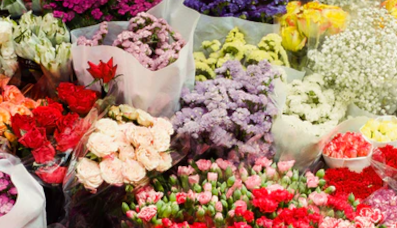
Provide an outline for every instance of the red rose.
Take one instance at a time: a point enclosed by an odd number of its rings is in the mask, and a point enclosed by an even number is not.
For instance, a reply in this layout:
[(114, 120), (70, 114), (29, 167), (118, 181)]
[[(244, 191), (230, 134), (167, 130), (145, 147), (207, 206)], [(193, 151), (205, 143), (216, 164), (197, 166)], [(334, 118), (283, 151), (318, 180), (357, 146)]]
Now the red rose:
[(47, 183), (52, 184), (58, 184), (62, 183), (66, 173), (67, 169), (66, 167), (61, 167), (57, 165), (56, 166), (50, 167), (42, 167), (38, 169), (35, 173), (39, 176), (40, 179)]
[(41, 146), (31, 151), (36, 162), (37, 163), (42, 164), (53, 160), (55, 156), (55, 150), (49, 141)]
[(38, 124), (38, 126), (43, 127), (50, 131), (54, 129), (56, 127), (56, 123), (58, 119), (62, 117), (62, 114), (60, 110), (56, 108), (49, 106), (40, 106), (33, 110), (34, 117), (36, 120)]
[(180, 192), (176, 194), (176, 200), (178, 204), (182, 204), (186, 202), (186, 197), (187, 197), (186, 193), (182, 192)]
[(61, 82), (58, 87), (57, 90), (59, 99), (63, 101), (66, 101), (67, 97), (68, 97), (72, 94), (76, 93), (76, 92), (84, 89), (84, 86), (77, 86), (72, 83), (65, 82)]
[(162, 224), (166, 227), (171, 227), (172, 225), (172, 221), (171, 220), (167, 218), (163, 218), (162, 220)]
[(249, 223), (253, 222), (254, 218), (254, 213), (251, 211), (247, 211), (249, 210), (245, 211), (244, 216), (243, 216), (245, 220)]
[(151, 205), (149, 206), (143, 207), (140, 212), (139, 212), (137, 216), (141, 219), (147, 222), (149, 222), (157, 213), (157, 207), (153, 205)]
[(256, 220), (256, 224), (260, 227), (272, 227), (273, 225), (273, 220), (269, 219), (266, 217), (262, 216), (262, 217)]
[(189, 227), (194, 228), (207, 228), (207, 225), (204, 223), (194, 222), (196, 223), (194, 223)]
[(91, 109), (95, 103), (97, 99), (97, 96), (96, 92), (92, 90), (85, 89), (77, 92), (68, 96), (66, 99), (66, 101), (71, 111), (75, 112), (81, 115), (86, 115)]
[(65, 128), (63, 132), (61, 132), (55, 131), (54, 137), (57, 143), (56, 149), (62, 152), (64, 152), (68, 150), (69, 149), (73, 149), (78, 143), (82, 137), (89, 128), (91, 124), (85, 124), (81, 118), (72, 128)]
[(86, 70), (92, 75), (92, 77), (96, 80), (103, 80), (104, 85), (105, 84), (112, 80), (115, 76), (117, 68), (117, 65), (113, 66), (113, 57), (106, 63), (102, 62), (102, 60), (99, 61), (101, 62), (97, 65), (93, 64), (92, 62), (88, 62), (89, 66), (91, 67)]
[(22, 131), (28, 131), (34, 127), (35, 125), (34, 117), (33, 119), (32, 117), (25, 115), (20, 115), (18, 113), (11, 117), (11, 125), (14, 135), (19, 138), (22, 137), (21, 132)]
[(47, 141), (46, 136), (46, 132), (45, 128), (35, 127), (31, 128), (26, 134), (21, 137), (18, 141), (20, 143), (24, 146), (28, 148), (35, 149), (40, 147)]
[(57, 109), (62, 113), (64, 110), (63, 105), (60, 103), (56, 102), (53, 100), (49, 98), (47, 98), (47, 105), (45, 106)]
[(57, 130), (60, 134), (61, 133), (66, 130), (64, 129), (70, 128), (74, 128), (74, 125), (78, 122), (79, 116), (78, 114), (74, 113), (68, 113), (68, 114), (64, 116), (63, 115), (61, 119), (60, 117), (56, 123), (57, 129)]

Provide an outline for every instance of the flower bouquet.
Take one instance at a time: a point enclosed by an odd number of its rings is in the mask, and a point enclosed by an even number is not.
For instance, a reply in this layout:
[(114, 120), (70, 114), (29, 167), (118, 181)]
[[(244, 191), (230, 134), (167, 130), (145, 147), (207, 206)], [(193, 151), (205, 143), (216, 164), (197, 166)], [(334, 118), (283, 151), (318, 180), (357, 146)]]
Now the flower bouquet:
[(277, 113), (277, 108), (270, 96), (274, 89), (274, 80), (280, 77), (280, 73), (276, 70), (265, 60), (256, 65), (248, 65), (245, 71), (239, 61), (229, 61), (223, 64), (223, 66), (215, 70), (217, 77), (214, 79), (196, 83), (194, 90), (190, 92), (188, 89), (184, 90), (181, 99), (182, 109), (176, 113), (173, 119), (173, 123), (178, 134), (186, 134), (192, 138), (192, 146), (193, 152), (190, 156), (195, 157), (207, 151), (217, 152), (219, 156), (223, 156), (232, 150), (231, 156), (242, 159), (251, 159), (257, 156), (273, 156), (273, 150), (272, 148), (273, 138), (270, 132), (273, 118)]
[(397, 189), (397, 165), (396, 161), (397, 155), (397, 150), (394, 146), (390, 145), (386, 145), (386, 146), (379, 147), (374, 149), (373, 153), (373, 157), (371, 163), (373, 167), (381, 178), (393, 189)]
[[(123, 75), (119, 82), (120, 98), (118, 102), (129, 104), (146, 111), (155, 116), (171, 116), (178, 108), (178, 101), (183, 84), (190, 87), (194, 84), (194, 64), (192, 47), (193, 43), (193, 34), (199, 15), (183, 5), (181, 0), (173, 1), (165, 0), (152, 9), (147, 13), (156, 17), (156, 22), (139, 32), (137, 25), (141, 23), (147, 25), (150, 16), (141, 15), (136, 22), (133, 18), (130, 22), (115, 22), (78, 29), (72, 31), (73, 42), (83, 35), (92, 42), (81, 42), (87, 44), (103, 44), (98, 46), (76, 46), (72, 48), (74, 68), (80, 84), (89, 85), (92, 80), (86, 69), (88, 60), (97, 62), (102, 59), (109, 59), (113, 57), (118, 66), (118, 72)], [(173, 20), (174, 17), (187, 18), (182, 24), (177, 20)], [(153, 44), (143, 37), (153, 38)], [(182, 49), (182, 39), (187, 42)], [(162, 28), (153, 32), (153, 27)], [(115, 42), (115, 46), (120, 46), (124, 49), (111, 46)], [(94, 90), (99, 90), (99, 87), (92, 86)], [(175, 34), (171, 31), (178, 31), (180, 35)], [(168, 47), (173, 50), (163, 50)], [(131, 31), (138, 31), (136, 35)], [(153, 45), (160, 45), (164, 47), (157, 47)], [(125, 34), (118, 37), (119, 34)]]
[(0, 19), (0, 28), (1, 28), (0, 32), (1, 36), (0, 37), (0, 80), (1, 80), (0, 84), (3, 85), (7, 84), (8, 80), (15, 74), (18, 68), (17, 57), (14, 47), (12, 36), (12, 21), (5, 19), (7, 20)]
[(27, 171), (19, 159), (9, 154), (2, 152), (0, 155), (0, 227), (24, 227), (28, 228), (47, 227), (45, 205), (46, 199), (44, 195), (43, 189), (33, 178)]
[(394, 116), (383, 116), (375, 119), (370, 119), (360, 130), (364, 138), (375, 147), (381, 147), (385, 146), (389, 144), (397, 147), (397, 137), (396, 133), (397, 125), (397, 118)]
[[(163, 118), (156, 118), (141, 110), (127, 105), (111, 106), (104, 116), (94, 122), (92, 127), (80, 143), (70, 167), (64, 190), (70, 198), (68, 213), (72, 220), (67, 222), (71, 227), (73, 223), (89, 221), (89, 226), (101, 223), (96, 220), (97, 213), (108, 213), (109, 217), (116, 216), (115, 209), (122, 200), (125, 194), (123, 194), (125, 188), (139, 188), (147, 183), (151, 177), (168, 170), (185, 156), (187, 149), (176, 148), (174, 143), (181, 139), (177, 135), (170, 139), (174, 132), (171, 122)], [(92, 211), (84, 220), (80, 220), (79, 216), (85, 214), (87, 210), (92, 210), (92, 204), (106, 208), (94, 208), (101, 211)], [(104, 197), (110, 196), (111, 200)]]

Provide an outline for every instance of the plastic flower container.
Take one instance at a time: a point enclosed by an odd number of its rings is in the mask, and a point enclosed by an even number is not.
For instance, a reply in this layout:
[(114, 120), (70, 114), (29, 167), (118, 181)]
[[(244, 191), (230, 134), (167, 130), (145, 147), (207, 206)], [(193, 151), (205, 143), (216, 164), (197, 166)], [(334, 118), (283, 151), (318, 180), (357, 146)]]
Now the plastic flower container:
[(378, 117), (373, 120), (370, 120), (364, 125), (360, 128), (360, 131), (363, 136), (363, 137), (367, 142), (371, 143), (373, 147), (383, 147), (387, 145), (391, 145), (395, 147), (397, 147), (397, 140), (379, 141), (372, 138), (368, 137), (368, 134), (365, 133), (365, 129), (369, 121), (375, 121), (375, 123), (381, 121), (391, 121), (391, 124), (396, 124), (396, 127), (393, 131), (393, 126), (390, 126), (389, 132), (390, 131), (396, 135), (396, 139), (397, 137), (397, 118), (394, 116), (380, 116), (382, 117)]
[(330, 157), (324, 154), (322, 154), (326, 163), (329, 168), (342, 168), (346, 167), (350, 170), (356, 172), (360, 172), (365, 168), (371, 165), (372, 155), (372, 150), (371, 153), (364, 157), (350, 158), (336, 158)]

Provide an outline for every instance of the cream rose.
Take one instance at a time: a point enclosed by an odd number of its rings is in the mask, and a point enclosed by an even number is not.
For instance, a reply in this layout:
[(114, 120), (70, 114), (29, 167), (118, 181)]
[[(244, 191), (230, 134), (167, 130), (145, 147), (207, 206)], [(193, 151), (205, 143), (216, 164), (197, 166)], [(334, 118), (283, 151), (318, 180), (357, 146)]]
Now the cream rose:
[(136, 151), (137, 160), (142, 164), (143, 164), (148, 171), (150, 171), (156, 169), (159, 165), (162, 160), (162, 159), (158, 152), (153, 149), (154, 148), (148, 147), (139, 147)]
[(154, 122), (154, 118), (148, 113), (142, 110), (138, 109), (136, 111), (138, 114), (137, 121), (140, 125), (148, 127), (152, 126)]
[(153, 136), (150, 130), (151, 129), (145, 128), (147, 127), (135, 126), (133, 125), (127, 129), (126, 132), (126, 136), (129, 141), (133, 144), (135, 148), (142, 147), (151, 147), (153, 142)]
[(133, 147), (129, 144), (119, 143), (119, 159), (123, 161), (129, 160), (130, 159), (135, 160), (136, 158), (135, 151), (134, 147)]
[(80, 183), (82, 183), (86, 189), (92, 190), (94, 194), (95, 193), (97, 188), (103, 183), (103, 180), (101, 176), (101, 172), (98, 163), (87, 158), (81, 158), (78, 163), (76, 169), (77, 173), (76, 175)]
[(90, 135), (87, 143), (87, 147), (91, 153), (92, 153), (99, 157), (104, 157), (118, 150), (118, 146), (110, 136), (101, 133), (95, 132)]
[(132, 120), (136, 120), (138, 117), (138, 113), (137, 111), (134, 107), (127, 105), (124, 104), (119, 106), (120, 110), (121, 111), (123, 116), (128, 119)]
[(109, 118), (104, 118), (102, 119), (101, 119), (95, 123), (95, 126), (98, 131), (106, 135), (113, 137), (115, 137), (119, 131), (117, 122)]
[(111, 158), (107, 158), (102, 161), (99, 165), (100, 167), (101, 175), (105, 182), (112, 185), (120, 185), (123, 183), (122, 166), (123, 165), (122, 161), (115, 157)]
[(153, 136), (153, 148), (157, 150), (159, 152), (163, 152), (169, 149), (170, 147), (171, 138), (170, 136), (165, 130), (157, 128), (152, 128), (150, 130)]
[(146, 175), (146, 170), (138, 161), (129, 159), (130, 160), (125, 160), (122, 164), (122, 174), (124, 179), (124, 183), (133, 183), (131, 184), (137, 183), (143, 179)]
[(165, 152), (163, 153), (159, 153), (159, 154), (161, 158), (160, 164), (157, 166), (156, 170), (160, 172), (162, 172), (166, 171), (172, 167), (172, 158), (170, 154), (170, 153)]
[(154, 122), (153, 128), (165, 130), (169, 135), (172, 135), (174, 132), (173, 126), (172, 126), (171, 122), (163, 118), (156, 118)]
[(4, 21), (0, 21), (0, 44), (3, 44), (7, 42), (11, 39), (12, 35), (12, 24), (8, 22)]

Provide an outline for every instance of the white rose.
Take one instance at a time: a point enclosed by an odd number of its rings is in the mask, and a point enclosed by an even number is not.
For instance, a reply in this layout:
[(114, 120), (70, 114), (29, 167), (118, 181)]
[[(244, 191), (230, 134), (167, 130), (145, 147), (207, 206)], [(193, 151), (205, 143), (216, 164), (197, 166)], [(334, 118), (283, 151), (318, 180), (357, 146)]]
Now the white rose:
[(95, 132), (90, 135), (87, 143), (87, 147), (91, 153), (92, 153), (99, 157), (104, 157), (114, 152), (117, 152), (118, 148), (118, 144), (113, 141), (113, 140), (114, 139), (107, 135), (101, 133)]
[(146, 175), (146, 170), (140, 163), (135, 160), (126, 160), (123, 162), (122, 173), (122, 174), (124, 178), (124, 183), (137, 183), (143, 179)]
[(0, 44), (6, 43), (7, 42), (11, 39), (12, 35), (12, 24), (8, 22), (4, 21), (0, 21)]
[(145, 148), (146, 147), (139, 147), (136, 151), (137, 160), (142, 164), (143, 164), (148, 171), (150, 171), (156, 169), (159, 165), (162, 160), (162, 159), (158, 152), (153, 149), (154, 148), (149, 147)]
[(134, 147), (133, 147), (129, 144), (127, 144), (119, 143), (119, 159), (123, 161), (130, 160), (128, 159), (135, 160), (136, 158), (135, 151)]
[(115, 137), (119, 131), (117, 122), (109, 118), (105, 118), (101, 119), (95, 123), (95, 128), (100, 132), (111, 137)]
[(174, 132), (173, 126), (171, 122), (163, 118), (156, 118), (154, 122), (154, 124), (152, 128), (156, 128), (157, 129), (159, 128), (166, 131), (169, 135), (172, 135)]
[(136, 120), (138, 118), (138, 114), (137, 109), (134, 108), (134, 107), (127, 105), (123, 104), (119, 106), (120, 110), (121, 111), (123, 116), (131, 120)]
[(138, 109), (136, 110), (138, 114), (137, 121), (140, 125), (148, 127), (153, 125), (154, 119), (150, 114), (142, 110)]
[(165, 130), (157, 128), (152, 128), (151, 130), (153, 137), (153, 148), (157, 150), (159, 152), (163, 152), (169, 149), (170, 147), (171, 138), (170, 136)]
[(6, 42), (1, 45), (1, 55), (4, 59), (8, 59), (15, 58), (16, 56), (14, 47), (12, 42)]
[(166, 171), (172, 167), (172, 158), (170, 154), (170, 153), (165, 152), (163, 153), (159, 153), (159, 156), (160, 154), (162, 160), (161, 161), (159, 165), (157, 166), (156, 170), (160, 172), (162, 172)]
[(112, 185), (120, 185), (123, 183), (122, 166), (122, 161), (117, 158), (113, 157), (115, 158), (107, 158), (102, 161), (99, 165), (100, 167), (101, 175), (105, 182)]
[(135, 148), (142, 147), (147, 147), (152, 146), (153, 141), (153, 137), (152, 133), (149, 128), (131, 125), (126, 131), (126, 136), (129, 141), (129, 142), (133, 144)]
[(103, 183), (103, 180), (101, 176), (101, 172), (98, 163), (87, 158), (81, 158), (78, 163), (76, 169), (77, 173), (76, 175), (80, 183), (82, 183), (86, 189), (92, 190), (94, 194), (95, 193), (97, 188)]

